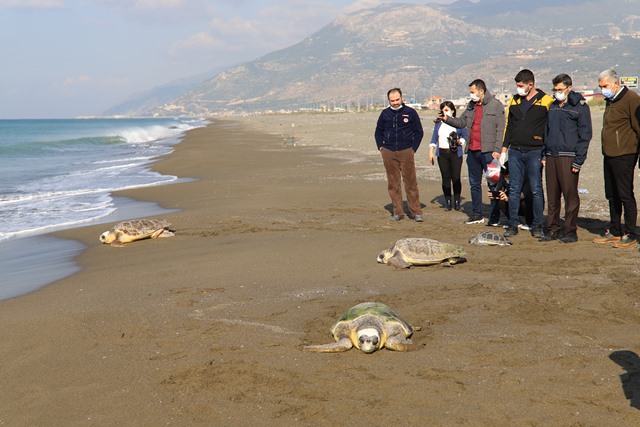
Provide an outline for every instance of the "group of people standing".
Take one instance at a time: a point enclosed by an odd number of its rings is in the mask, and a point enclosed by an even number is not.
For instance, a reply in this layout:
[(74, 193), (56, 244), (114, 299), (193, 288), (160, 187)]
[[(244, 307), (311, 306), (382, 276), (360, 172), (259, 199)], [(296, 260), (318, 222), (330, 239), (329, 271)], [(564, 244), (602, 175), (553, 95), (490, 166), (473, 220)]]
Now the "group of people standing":
[[(477, 79), (469, 84), (470, 102), (458, 118), (452, 101), (444, 101), (441, 105), (431, 140), (428, 158), (432, 165), (437, 161), (441, 174), (446, 210), (461, 210), (461, 167), (466, 153), (471, 199), (471, 212), (466, 224), (484, 223), (485, 219), (482, 213), (482, 181), (487, 175), (489, 165), (500, 162), (500, 180), (487, 180), (491, 211), (488, 226), (500, 226), (501, 206), (507, 218), (505, 237), (517, 235), (520, 228), (528, 229), (533, 237), (545, 242), (557, 240), (570, 244), (577, 241), (577, 221), (580, 204), (578, 189), (579, 173), (586, 159), (592, 134), (591, 113), (585, 98), (573, 89), (571, 76), (560, 74), (552, 79), (553, 91), (552, 97), (536, 87), (534, 73), (524, 68), (515, 77), (516, 91), (506, 108), (488, 90), (484, 80)], [(636, 232), (637, 208), (634, 192), (634, 170), (638, 162), (640, 131), (640, 95), (621, 85), (615, 70), (606, 70), (599, 75), (598, 84), (606, 101), (602, 132), (605, 196), (609, 202), (610, 226), (593, 242), (611, 244), (615, 247), (629, 247), (637, 244)], [(393, 208), (392, 221), (404, 218), (401, 187), (404, 182), (410, 214), (417, 221), (423, 221), (416, 176), (414, 156), (425, 134), (416, 111), (403, 103), (401, 89), (393, 88), (387, 94), (390, 106), (382, 111), (378, 120), (375, 133), (376, 144), (383, 158)], [(547, 200), (547, 218), (543, 214), (545, 203), (542, 179), (543, 172), (545, 177)], [(564, 201), (564, 222), (560, 219), (562, 198)], [(520, 224), (520, 214), (527, 218), (527, 224)]]

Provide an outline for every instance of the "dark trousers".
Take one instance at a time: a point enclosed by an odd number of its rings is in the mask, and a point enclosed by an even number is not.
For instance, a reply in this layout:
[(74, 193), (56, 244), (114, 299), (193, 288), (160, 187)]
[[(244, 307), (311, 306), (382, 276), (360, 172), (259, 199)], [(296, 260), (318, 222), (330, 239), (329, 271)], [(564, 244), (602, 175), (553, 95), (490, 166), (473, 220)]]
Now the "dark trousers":
[[(546, 158), (545, 173), (547, 195), (548, 201), (546, 227), (549, 233), (558, 233), (562, 230), (562, 234), (572, 233), (576, 233), (577, 227), (577, 221), (580, 204), (580, 198), (578, 192), (579, 173), (572, 173), (572, 165), (574, 157), (565, 156), (555, 157), (550, 156)], [(561, 201), (561, 196), (564, 200), (565, 209), (564, 228), (560, 219)]]
[(508, 152), (509, 162), (510, 183), (509, 190), (509, 224), (516, 227), (519, 223), (518, 212), (520, 208), (520, 197), (524, 182), (525, 176), (528, 179), (533, 197), (533, 227), (542, 227), (544, 220), (543, 216), (544, 210), (544, 199), (542, 187), (542, 149), (537, 149), (529, 151), (521, 151), (511, 147)]
[[(482, 152), (474, 150), (468, 150), (466, 161), (467, 162), (471, 196), (472, 202), (472, 210), (473, 214), (482, 215), (482, 184), (483, 178), (487, 169), (487, 165), (493, 160), (492, 152)], [(495, 185), (487, 182), (489, 189), (495, 188)], [(495, 201), (491, 200), (492, 212), (495, 207)]]
[(446, 149), (439, 148), (438, 164), (442, 179), (442, 189), (445, 199), (451, 200), (452, 192), (456, 200), (460, 200), (461, 188), (461, 179), (460, 181), (462, 162), (462, 157), (458, 157), (457, 152)]
[(391, 151), (382, 147), (381, 153), (387, 176), (388, 186), (388, 191), (392, 202), (394, 215), (404, 215), (402, 199), (401, 183), (404, 182), (404, 185), (409, 209), (412, 215), (422, 215), (422, 211), (420, 205), (414, 157), (414, 152), (411, 148), (399, 151)]
[[(634, 191), (634, 180), (635, 166), (638, 160), (638, 154), (631, 154), (622, 156), (612, 157), (604, 156), (604, 174), (605, 196), (609, 202), (610, 218), (610, 233), (617, 237), (625, 234), (634, 239), (636, 238), (637, 206)], [(624, 207), (624, 230), (622, 227), (621, 220), (623, 212)]]

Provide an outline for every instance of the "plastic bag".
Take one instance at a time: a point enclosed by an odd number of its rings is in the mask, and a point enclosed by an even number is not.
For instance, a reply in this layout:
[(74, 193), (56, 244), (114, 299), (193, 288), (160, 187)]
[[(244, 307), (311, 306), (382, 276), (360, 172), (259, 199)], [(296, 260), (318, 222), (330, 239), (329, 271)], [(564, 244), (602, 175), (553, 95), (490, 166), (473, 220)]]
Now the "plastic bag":
[(500, 163), (498, 159), (494, 159), (487, 166), (486, 175), (487, 181), (493, 184), (497, 184), (500, 178), (501, 168)]

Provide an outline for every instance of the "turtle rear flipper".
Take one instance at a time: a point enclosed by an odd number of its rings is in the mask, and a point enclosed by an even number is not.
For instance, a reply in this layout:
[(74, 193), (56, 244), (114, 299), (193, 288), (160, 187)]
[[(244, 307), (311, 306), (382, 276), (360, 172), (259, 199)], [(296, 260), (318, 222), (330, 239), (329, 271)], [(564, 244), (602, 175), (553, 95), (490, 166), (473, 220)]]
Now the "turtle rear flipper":
[(412, 341), (401, 336), (397, 335), (388, 337), (385, 343), (385, 348), (395, 351), (403, 351), (403, 352), (411, 350), (412, 346)]
[(303, 350), (307, 351), (320, 352), (326, 352), (330, 353), (337, 352), (342, 352), (350, 350), (354, 345), (349, 337), (345, 337), (333, 343), (321, 345), (304, 346)]
[[(156, 236), (154, 237), (159, 238), (162, 238), (175, 236), (175, 235), (172, 231), (166, 230), (161, 230), (161, 232)], [(155, 236), (151, 236), (153, 237)]]

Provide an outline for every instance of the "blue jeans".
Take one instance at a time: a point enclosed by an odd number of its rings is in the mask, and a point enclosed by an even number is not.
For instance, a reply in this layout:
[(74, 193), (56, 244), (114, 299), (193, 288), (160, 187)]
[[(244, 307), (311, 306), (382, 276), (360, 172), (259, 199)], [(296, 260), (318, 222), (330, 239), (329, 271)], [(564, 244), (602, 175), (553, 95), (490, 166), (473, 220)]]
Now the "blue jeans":
[(544, 200), (542, 186), (542, 149), (537, 149), (529, 151), (522, 151), (515, 149), (509, 149), (508, 154), (508, 165), (510, 182), (508, 199), (509, 213), (509, 225), (517, 227), (519, 220), (520, 198), (523, 185), (524, 177), (528, 177), (533, 197), (533, 227), (542, 227), (544, 220), (543, 216), (544, 204)]
[[(473, 214), (482, 214), (482, 180), (487, 169), (487, 165), (493, 161), (492, 152), (482, 152), (475, 150), (469, 150), (467, 154), (467, 160), (468, 172), (471, 194)], [(487, 182), (491, 190), (496, 186)], [(491, 201), (492, 210), (493, 210), (495, 201)]]

